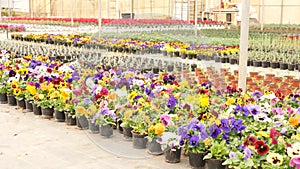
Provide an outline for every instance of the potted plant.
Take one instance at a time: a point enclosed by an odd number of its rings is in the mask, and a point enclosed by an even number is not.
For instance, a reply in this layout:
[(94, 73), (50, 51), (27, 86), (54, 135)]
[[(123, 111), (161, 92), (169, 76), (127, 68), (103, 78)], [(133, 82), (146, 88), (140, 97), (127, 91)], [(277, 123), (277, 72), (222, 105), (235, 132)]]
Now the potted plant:
[(66, 102), (64, 100), (58, 99), (54, 102), (54, 115), (57, 122), (64, 122), (65, 120), (65, 113), (64, 111), (66, 106)]
[(191, 166), (197, 168), (206, 166), (205, 165), (205, 160), (203, 160), (203, 157), (207, 154), (208, 146), (209, 148), (209, 143), (208, 134), (206, 130), (206, 126), (197, 119), (192, 119), (186, 126), (182, 127), (179, 129), (181, 138), (180, 141), (181, 146), (182, 146), (188, 151), (189, 157), (189, 162)]
[(0, 85), (0, 103), (2, 104), (6, 104), (7, 102), (7, 89), (6, 82), (2, 82)]
[(115, 110), (111, 110), (107, 107), (103, 107), (95, 114), (92, 120), (92, 122), (94, 122), (98, 125), (99, 125), (100, 134), (105, 137), (111, 137), (113, 134), (113, 125), (116, 125), (116, 115), (114, 111)]
[(76, 121), (75, 108), (75, 104), (71, 102), (67, 104), (66, 104), (64, 109), (65, 117), (67, 125), (76, 125)]
[(179, 143), (180, 139), (180, 136), (175, 131), (171, 132), (172, 131), (167, 131), (165, 132), (164, 132), (158, 141), (161, 145), (163, 150), (165, 153), (165, 161), (169, 163), (179, 163), (181, 159), (181, 147)]
[(219, 169), (224, 168), (224, 169), (227, 167), (222, 165), (222, 164), (228, 157), (229, 153), (229, 149), (227, 143), (226, 145), (226, 140), (221, 140), (223, 141), (217, 140), (213, 140), (212, 139), (211, 144), (208, 150), (208, 154), (204, 156), (203, 160), (207, 160), (207, 165), (208, 169), (212, 169), (219, 168)]

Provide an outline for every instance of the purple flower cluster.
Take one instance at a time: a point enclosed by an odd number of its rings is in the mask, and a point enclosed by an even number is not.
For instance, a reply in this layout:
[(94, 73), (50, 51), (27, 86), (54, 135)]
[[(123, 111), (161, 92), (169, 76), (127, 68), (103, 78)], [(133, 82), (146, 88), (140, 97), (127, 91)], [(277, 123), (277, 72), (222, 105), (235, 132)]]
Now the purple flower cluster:
[(178, 101), (174, 96), (170, 96), (169, 100), (168, 101), (167, 107), (170, 109), (170, 113), (172, 113), (173, 109), (173, 107), (175, 107), (178, 102)]
[(206, 132), (206, 128), (204, 124), (201, 123), (200, 124), (198, 119), (192, 119), (188, 125), (187, 126), (183, 126), (178, 129), (178, 132), (180, 136), (180, 146), (183, 146), (185, 143), (188, 144), (193, 147), (198, 146), (200, 140), (204, 140), (208, 138), (208, 133)]
[(172, 74), (168, 76), (164, 76), (163, 78), (164, 84), (169, 84), (173, 85), (176, 77)]

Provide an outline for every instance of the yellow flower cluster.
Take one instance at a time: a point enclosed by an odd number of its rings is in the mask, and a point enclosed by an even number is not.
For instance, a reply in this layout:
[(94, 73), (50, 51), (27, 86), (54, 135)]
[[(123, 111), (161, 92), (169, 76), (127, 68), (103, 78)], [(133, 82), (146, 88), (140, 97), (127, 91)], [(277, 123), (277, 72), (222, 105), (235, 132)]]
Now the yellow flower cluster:
[(163, 134), (164, 130), (165, 132), (165, 127), (162, 123), (158, 123), (155, 125), (151, 125), (148, 129), (148, 133), (150, 133), (154, 132), (154, 134), (159, 135)]

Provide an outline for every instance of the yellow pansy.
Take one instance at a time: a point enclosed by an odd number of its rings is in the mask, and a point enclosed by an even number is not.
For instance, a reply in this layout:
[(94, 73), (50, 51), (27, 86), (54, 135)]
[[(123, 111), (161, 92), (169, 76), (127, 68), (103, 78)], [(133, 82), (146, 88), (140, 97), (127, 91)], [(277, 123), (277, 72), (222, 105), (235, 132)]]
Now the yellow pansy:
[(67, 92), (63, 90), (62, 92), (61, 90), (60, 97), (62, 100), (67, 100), (68, 99), (70, 95), (69, 92)]
[(165, 126), (161, 123), (157, 123), (155, 126), (155, 134), (160, 135), (165, 131)]
[(133, 91), (128, 95), (128, 99), (132, 102), (133, 102), (133, 99), (139, 94), (135, 91)]
[(183, 81), (179, 82), (179, 84), (180, 86), (189, 88), (190, 87), (188, 81)]
[(60, 91), (55, 91), (50, 94), (50, 99), (53, 99), (58, 98), (60, 93), (58, 92)]
[(4, 61), (4, 66), (7, 66), (5, 67), (9, 66), (10, 63), (7, 61), (5, 63)]
[(43, 100), (44, 99), (44, 95), (43, 94), (39, 94), (38, 97), (38, 99)]
[(206, 139), (203, 141), (206, 146), (210, 146), (211, 142), (209, 139)]
[(199, 100), (199, 105), (202, 107), (208, 107), (209, 105), (209, 97), (206, 95), (200, 95)]
[(266, 132), (262, 131), (259, 131), (257, 132), (258, 136), (262, 138), (262, 137), (267, 138), (269, 138), (269, 136)]
[(156, 126), (152, 125), (148, 128), (148, 133), (150, 133), (154, 131), (155, 131), (155, 127)]
[(175, 96), (174, 97), (178, 99), (180, 98), (181, 94), (182, 93), (177, 93), (173, 95)]
[(228, 106), (235, 103), (236, 99), (233, 97), (228, 97), (226, 104)]
[(20, 89), (22, 88), (17, 88), (15, 89), (14, 90), (14, 94), (15, 96), (19, 96), (20, 95), (22, 90)]
[(26, 89), (31, 95), (35, 95), (36, 93), (36, 87), (31, 85), (27, 85)]
[(11, 84), (11, 88), (16, 89), (14, 88), (18, 88), (19, 84), (18, 86), (18, 81), (14, 80), (13, 80)]

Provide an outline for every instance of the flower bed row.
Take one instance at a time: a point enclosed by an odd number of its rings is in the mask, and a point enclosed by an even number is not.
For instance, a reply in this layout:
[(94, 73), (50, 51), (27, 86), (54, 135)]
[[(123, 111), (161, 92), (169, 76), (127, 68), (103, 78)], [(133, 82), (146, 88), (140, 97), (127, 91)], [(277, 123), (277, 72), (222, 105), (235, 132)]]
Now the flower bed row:
[[(128, 19), (130, 18), (124, 19), (108, 19), (102, 18), (101, 20), (102, 24), (117, 25), (139, 25), (143, 24), (152, 25), (159, 25), (164, 24), (162, 25), (169, 24), (189, 24), (189, 23), (189, 22), (182, 20), (161, 19)], [(45, 22), (62, 23), (62, 22), (66, 23), (70, 23), (72, 19), (70, 18), (28, 18), (16, 17), (12, 17), (10, 18), (3, 18), (8, 20), (9, 21), (28, 22)], [(79, 23), (96, 24), (98, 23), (98, 19), (96, 18), (73, 18), (73, 21)], [(197, 23), (205, 25), (221, 25), (225, 24), (223, 22), (213, 21), (206, 21), (198, 20)], [(190, 24), (194, 24), (195, 22), (191, 19)]]
[(0, 24), (0, 31), (5, 31), (9, 30), (9, 32), (22, 32), (26, 31), (26, 29), (24, 25), (12, 25), (4, 24)]
[[(163, 53), (163, 56), (178, 57), (191, 59), (206, 60), (214, 60), (217, 62), (234, 64), (238, 64), (238, 54), (239, 50), (238, 46), (221, 46), (213, 45), (193, 44), (178, 42), (167, 42), (148, 40), (124, 39), (103, 38), (99, 39), (88, 36), (72, 35), (62, 35), (40, 34), (30, 34), (25, 36), (17, 34), (13, 34), (12, 39), (28, 41), (43, 42), (53, 44), (59, 44), (67, 46), (71, 46), (71, 45), (80, 47), (83, 46), (87, 48), (94, 48), (107, 49), (108, 51), (132, 53), (134, 54), (138, 53), (142, 54), (147, 53)], [(250, 49), (249, 52), (248, 66), (251, 66), (267, 68), (278, 68), (292, 71), (300, 69), (299, 55), (299, 51), (295, 50), (289, 53), (270, 50), (266, 51), (254, 50)]]
[[(180, 162), (180, 151), (187, 152), (189, 156), (192, 167), (202, 167), (206, 165), (211, 169), (211, 161), (220, 160), (223, 165), (232, 168), (290, 168), (299, 167), (300, 149), (300, 133), (299, 129), (300, 115), (300, 95), (296, 93), (285, 95), (279, 90), (272, 92), (245, 92), (230, 86), (224, 89), (215, 88), (212, 82), (192, 84), (178, 78), (176, 73), (172, 74), (163, 73), (155, 74), (151, 72), (145, 73), (131, 69), (122, 71), (115, 68), (111, 69), (95, 65), (91, 67), (79, 62), (63, 63), (58, 60), (54, 61), (44, 56), (37, 56), (28, 55), (23, 58), (15, 58), (3, 50), (1, 61), (1, 81), (0, 94), (8, 96), (8, 102), (12, 105), (13, 95), (17, 100), (18, 104), (22, 107), (21, 100), (25, 100), (36, 108), (40, 107), (44, 110), (41, 113), (43, 117), (50, 118), (54, 117), (59, 121), (65, 121), (57, 112), (67, 112), (67, 117), (77, 118), (84, 129), (89, 129), (95, 133), (100, 132), (103, 137), (113, 137), (112, 126), (117, 126), (123, 129), (123, 133), (131, 133), (132, 139), (133, 148), (146, 148), (146, 144), (154, 146), (160, 144), (162, 149), (154, 149), (147, 147), (152, 154), (162, 154), (164, 149), (167, 162)], [(201, 157), (196, 163), (192, 160), (195, 154)], [(211, 72), (208, 68), (207, 73)]]

